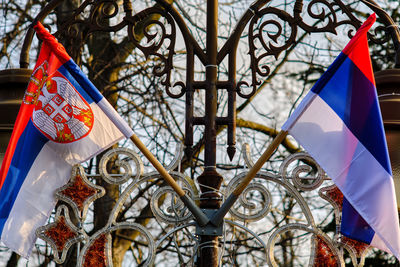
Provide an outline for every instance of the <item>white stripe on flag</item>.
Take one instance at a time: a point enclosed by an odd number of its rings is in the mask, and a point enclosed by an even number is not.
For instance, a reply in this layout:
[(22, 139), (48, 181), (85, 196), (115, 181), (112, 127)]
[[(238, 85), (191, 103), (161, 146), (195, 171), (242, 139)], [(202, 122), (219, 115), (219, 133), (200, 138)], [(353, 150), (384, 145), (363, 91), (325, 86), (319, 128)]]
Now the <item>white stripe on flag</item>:
[(72, 165), (79, 164), (91, 158), (109, 147), (123, 138), (123, 134), (118, 130), (110, 119), (97, 104), (93, 102), (90, 106), (91, 106), (93, 112), (94, 120), (93, 126), (91, 132), (85, 137), (77, 141), (70, 143), (57, 143), (49, 140), (49, 146), (59, 155)]
[[(8, 219), (5, 224), (1, 237), (2, 242), (14, 251), (26, 258), (30, 255), (33, 245), (36, 240), (35, 232), (37, 228), (45, 224), (53, 209), (56, 203), (54, 196), (55, 189), (59, 188), (67, 183), (71, 175), (72, 166), (67, 163), (56, 155), (46, 143), (35, 160), (23, 184), (11, 210)], [(46, 171), (42, 168), (46, 165)]]
[(105, 98), (103, 96), (103, 99), (97, 103), (99, 106), (108, 117), (123, 134), (126, 138), (129, 138), (134, 134), (132, 130), (126, 122), (126, 121), (122, 119), (120, 115), (117, 112)]
[(311, 90), (303, 99), (298, 106), (293, 112), (281, 128), (281, 129), (288, 132), (293, 125), (312, 102), (313, 100), (316, 96)]

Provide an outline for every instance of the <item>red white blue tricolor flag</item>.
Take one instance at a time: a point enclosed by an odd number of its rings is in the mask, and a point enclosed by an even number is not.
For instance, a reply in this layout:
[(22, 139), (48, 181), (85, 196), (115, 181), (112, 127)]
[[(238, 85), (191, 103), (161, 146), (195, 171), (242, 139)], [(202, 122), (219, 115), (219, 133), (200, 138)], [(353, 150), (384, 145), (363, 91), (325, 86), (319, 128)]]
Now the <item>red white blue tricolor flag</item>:
[(41, 51), (23, 100), (14, 128), (11, 139), (0, 169), (0, 227), (1, 241), (12, 250), (28, 258), (36, 239), (35, 232), (36, 228), (45, 224), (55, 205), (54, 191), (68, 182), (71, 172), (72, 166), (86, 161), (118, 141), (125, 136), (129, 138), (133, 133), (127, 124), (87, 78), (66, 52), (64, 47), (38, 22), (34, 27), (39, 38), (43, 40)]
[(385, 135), (375, 85), (367, 39), (367, 33), (377, 17), (373, 14), (366, 21), (329, 68), (316, 83), (281, 129), (288, 131), (309, 153), (322, 167), (342, 192), (344, 196), (342, 215), (341, 233), (350, 238), (361, 241), (393, 254), (400, 259), (400, 236), (397, 206), (391, 169)]

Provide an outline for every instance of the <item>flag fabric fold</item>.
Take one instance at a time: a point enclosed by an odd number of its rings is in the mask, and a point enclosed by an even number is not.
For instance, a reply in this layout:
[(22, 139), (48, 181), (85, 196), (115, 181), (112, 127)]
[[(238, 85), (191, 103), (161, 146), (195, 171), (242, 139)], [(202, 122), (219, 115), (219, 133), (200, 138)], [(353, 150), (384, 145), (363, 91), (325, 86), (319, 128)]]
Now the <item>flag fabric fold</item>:
[(366, 21), (324, 74), (320, 78), (286, 122), (281, 129), (288, 131), (322, 167), (342, 192), (344, 196), (341, 229), (341, 233), (350, 238), (361, 241), (393, 254), (400, 260), (400, 236), (397, 206), (391, 169), (383, 125), (377, 96), (375, 83), (368, 46), (367, 33), (377, 17), (373, 14)]
[(8, 247), (24, 257), (28, 258), (36, 239), (35, 232), (36, 228), (45, 224), (55, 206), (54, 191), (68, 182), (73, 165), (84, 162), (112, 145), (125, 136), (129, 138), (133, 133), (127, 124), (87, 78), (66, 52), (64, 47), (38, 22), (34, 27), (38, 36), (43, 42), (41, 50), (17, 117), (12, 134), (0, 171), (0, 239)]

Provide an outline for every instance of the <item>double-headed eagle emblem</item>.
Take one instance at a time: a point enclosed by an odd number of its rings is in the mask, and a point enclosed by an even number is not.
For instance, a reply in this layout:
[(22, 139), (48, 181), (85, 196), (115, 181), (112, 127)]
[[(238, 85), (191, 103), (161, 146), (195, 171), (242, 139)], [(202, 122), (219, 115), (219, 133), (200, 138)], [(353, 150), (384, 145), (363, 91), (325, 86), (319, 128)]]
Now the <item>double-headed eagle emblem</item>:
[(75, 141), (84, 137), (89, 133), (93, 125), (93, 113), (89, 105), (80, 95), (72, 85), (63, 77), (60, 75), (50, 77), (44, 82), (39, 94), (35, 108), (32, 115), (32, 120), (35, 126), (45, 135), (50, 139), (56, 142), (63, 143), (67, 143)]

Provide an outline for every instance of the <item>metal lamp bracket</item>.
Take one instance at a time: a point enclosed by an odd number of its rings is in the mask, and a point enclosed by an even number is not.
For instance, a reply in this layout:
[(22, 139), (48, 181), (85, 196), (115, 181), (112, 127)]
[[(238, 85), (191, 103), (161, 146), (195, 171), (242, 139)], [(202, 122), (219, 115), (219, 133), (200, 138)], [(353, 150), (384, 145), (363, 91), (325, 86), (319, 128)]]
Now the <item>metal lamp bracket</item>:
[[(216, 226), (210, 222), (203, 226), (200, 226), (197, 222), (196, 225), (196, 234), (199, 235), (219, 236), (222, 236), (223, 232), (223, 224), (218, 225), (220, 226)], [(216, 209), (202, 209), (203, 213), (209, 218), (212, 218), (217, 211)]]

